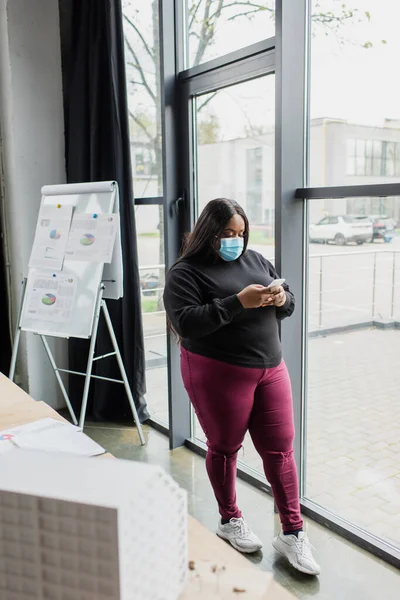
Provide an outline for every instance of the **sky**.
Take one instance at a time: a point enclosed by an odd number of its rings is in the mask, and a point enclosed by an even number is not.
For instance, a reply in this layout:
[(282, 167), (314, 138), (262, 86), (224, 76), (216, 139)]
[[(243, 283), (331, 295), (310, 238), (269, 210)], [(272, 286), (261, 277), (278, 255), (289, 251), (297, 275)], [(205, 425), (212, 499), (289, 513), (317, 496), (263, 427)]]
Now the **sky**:
[[(344, 45), (339, 44), (337, 36), (332, 35), (327, 37), (314, 27), (315, 35), (312, 41), (311, 64), (311, 117), (331, 117), (340, 118), (367, 125), (381, 125), (385, 118), (400, 119), (400, 80), (399, 76), (400, 50), (399, 24), (400, 20), (400, 0), (354, 0), (351, 5), (370, 12), (371, 18), (361, 23), (343, 26), (341, 33), (344, 39)], [(367, 49), (361, 48), (365, 42), (372, 42), (374, 47)], [(334, 0), (326, 0), (326, 4), (332, 4)], [(381, 44), (384, 39), (387, 44)]]
[[(343, 24), (337, 34), (320, 25), (314, 24), (312, 28), (313, 35), (311, 43), (310, 64), (311, 87), (310, 100), (311, 118), (328, 117), (338, 118), (367, 125), (381, 125), (386, 118), (400, 119), (400, 77), (398, 76), (400, 60), (400, 37), (399, 33), (400, 13), (400, 0), (349, 0), (347, 5), (359, 11), (356, 19), (351, 22)], [(208, 56), (217, 55), (219, 50), (233, 50), (232, 44), (237, 40), (258, 41), (264, 32), (273, 33), (273, 22), (257, 15), (252, 21), (240, 20), (220, 24), (215, 43)], [(252, 116), (255, 121), (267, 123), (273, 115), (269, 109), (272, 105), (267, 98), (262, 102), (258, 102), (254, 98)], [(312, 12), (337, 10), (339, 0), (313, 0)], [(230, 115), (223, 101), (221, 93), (220, 102), (213, 102), (226, 131)], [(248, 84), (249, 90), (242, 86), (243, 102), (249, 104), (250, 88), (254, 84)], [(237, 93), (226, 90), (225, 97), (233, 93), (237, 100)], [(362, 46), (369, 41), (373, 46), (367, 49)], [(236, 119), (231, 129), (237, 129), (239, 125)], [(366, 16), (366, 12), (370, 12), (370, 20)]]
[[(400, 0), (347, 0), (347, 6), (358, 11), (359, 18), (341, 26), (339, 34), (331, 33), (325, 28), (314, 25), (311, 49), (311, 118), (326, 117), (337, 118), (367, 125), (382, 125), (385, 118), (400, 119), (400, 80), (399, 74), (400, 52)], [(273, 78), (264, 78), (264, 81), (255, 81), (220, 92), (207, 109), (218, 117), (226, 140), (242, 135), (250, 117), (253, 125), (268, 127), (274, 123)], [(214, 44), (207, 49), (206, 60), (270, 36), (274, 34), (274, 23), (268, 12), (258, 13), (251, 21), (246, 17), (234, 20), (228, 20), (234, 13), (226, 12), (219, 22)], [(124, 9), (132, 18), (151, 45), (152, 40), (151, 15), (151, 0), (124, 0)], [(343, 0), (312, 0), (312, 12), (337, 10)], [(146, 107), (148, 100), (144, 92), (139, 89), (130, 99), (131, 108)], [(151, 61), (143, 55), (142, 62), (146, 74), (150, 74), (152, 67)], [(367, 50), (361, 46), (369, 41), (374, 45)], [(194, 49), (191, 41), (189, 51), (193, 56)], [(366, 11), (370, 13), (370, 20), (365, 15)], [(242, 11), (242, 6), (234, 9)]]

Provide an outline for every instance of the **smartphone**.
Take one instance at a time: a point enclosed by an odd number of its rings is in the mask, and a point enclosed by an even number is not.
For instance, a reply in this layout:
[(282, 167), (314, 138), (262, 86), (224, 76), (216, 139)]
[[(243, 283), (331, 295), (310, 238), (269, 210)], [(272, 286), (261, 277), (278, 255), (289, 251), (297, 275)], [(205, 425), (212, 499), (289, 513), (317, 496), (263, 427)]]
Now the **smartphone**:
[(282, 286), (285, 281), (285, 279), (277, 279), (273, 281), (267, 286), (267, 290), (268, 289), (275, 287)]

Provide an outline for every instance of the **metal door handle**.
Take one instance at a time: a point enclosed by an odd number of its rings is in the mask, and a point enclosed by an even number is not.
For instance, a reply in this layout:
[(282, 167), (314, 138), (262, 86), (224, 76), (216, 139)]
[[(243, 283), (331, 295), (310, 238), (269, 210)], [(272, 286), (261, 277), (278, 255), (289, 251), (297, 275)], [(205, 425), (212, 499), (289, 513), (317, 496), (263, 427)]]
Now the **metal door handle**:
[(184, 191), (181, 196), (176, 199), (173, 203), (173, 211), (177, 217), (178, 216), (181, 215), (186, 205), (186, 199)]

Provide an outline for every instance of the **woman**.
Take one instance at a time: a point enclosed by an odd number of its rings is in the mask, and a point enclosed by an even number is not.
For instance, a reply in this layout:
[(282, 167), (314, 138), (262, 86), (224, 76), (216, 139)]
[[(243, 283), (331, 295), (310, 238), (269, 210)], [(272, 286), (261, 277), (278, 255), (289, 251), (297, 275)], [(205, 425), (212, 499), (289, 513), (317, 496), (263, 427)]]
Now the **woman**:
[(287, 285), (271, 288), (267, 287), (278, 277), (274, 268), (262, 255), (248, 249), (249, 223), (244, 211), (236, 202), (225, 199), (217, 199), (208, 203), (187, 240), (182, 256), (169, 272), (164, 293), (165, 308), (171, 324), (181, 341), (181, 370), (184, 384), (207, 439), (208, 450), (206, 466), (219, 508), (220, 516), (217, 533), (239, 551), (249, 553), (259, 551), (263, 544), (247, 525), (236, 503), (236, 475), (237, 455), (248, 429), (256, 449), (262, 458), (266, 477), (271, 485), (283, 528), (273, 543), (276, 550), (287, 558), (293, 567), (307, 574), (318, 575), (320, 570), (312, 555), (310, 544), (304, 530), (300, 512), (297, 471), (293, 455), (294, 424), (290, 378), (282, 358), (278, 322), (294, 312), (294, 296)]

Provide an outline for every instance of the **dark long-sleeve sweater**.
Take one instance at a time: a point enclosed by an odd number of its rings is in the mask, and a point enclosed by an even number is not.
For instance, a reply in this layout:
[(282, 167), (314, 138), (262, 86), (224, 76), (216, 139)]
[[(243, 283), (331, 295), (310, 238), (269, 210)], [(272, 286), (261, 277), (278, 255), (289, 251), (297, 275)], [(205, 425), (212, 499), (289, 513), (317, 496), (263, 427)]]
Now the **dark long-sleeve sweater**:
[(164, 303), (167, 314), (174, 329), (181, 338), (182, 346), (190, 352), (222, 361), (242, 367), (267, 368), (278, 366), (282, 358), (278, 322), (293, 313), (295, 304), (294, 297), (288, 286), (284, 283), (287, 298), (285, 304), (279, 308), (267, 306), (255, 309), (244, 309), (237, 295), (242, 289), (252, 284), (259, 284), (267, 286), (278, 276), (272, 264), (256, 251), (249, 250), (238, 259), (232, 262), (218, 261), (217, 263), (200, 265), (183, 260), (177, 263), (168, 274), (164, 292)]

